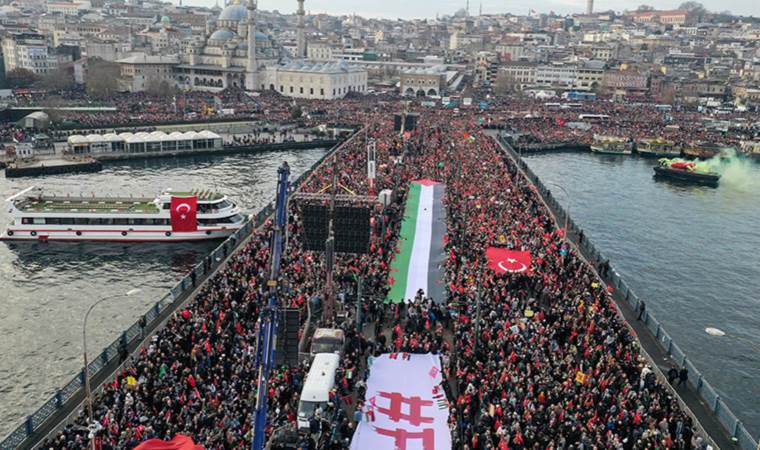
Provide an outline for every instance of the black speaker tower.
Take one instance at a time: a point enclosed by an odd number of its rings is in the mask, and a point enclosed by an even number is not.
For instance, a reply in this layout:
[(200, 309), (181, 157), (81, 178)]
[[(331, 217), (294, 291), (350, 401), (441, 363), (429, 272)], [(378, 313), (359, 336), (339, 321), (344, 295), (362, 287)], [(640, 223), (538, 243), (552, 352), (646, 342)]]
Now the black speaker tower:
[(298, 366), (298, 357), (300, 317), (300, 313), (298, 309), (279, 309), (279, 318), (275, 356), (275, 366), (283, 366), (294, 367)]

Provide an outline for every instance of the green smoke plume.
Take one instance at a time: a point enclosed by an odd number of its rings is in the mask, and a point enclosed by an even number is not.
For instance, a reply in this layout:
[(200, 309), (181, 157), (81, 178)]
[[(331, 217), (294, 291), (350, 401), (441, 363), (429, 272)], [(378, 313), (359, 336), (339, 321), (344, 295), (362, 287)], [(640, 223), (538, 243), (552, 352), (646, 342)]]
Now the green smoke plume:
[(669, 165), (675, 162), (691, 162), (695, 164), (694, 171), (702, 173), (716, 173), (721, 175), (720, 184), (722, 186), (744, 191), (760, 192), (760, 171), (757, 164), (750, 159), (742, 156), (737, 153), (736, 149), (728, 147), (722, 150), (720, 154), (703, 161), (699, 160), (687, 160), (680, 158), (666, 159)]

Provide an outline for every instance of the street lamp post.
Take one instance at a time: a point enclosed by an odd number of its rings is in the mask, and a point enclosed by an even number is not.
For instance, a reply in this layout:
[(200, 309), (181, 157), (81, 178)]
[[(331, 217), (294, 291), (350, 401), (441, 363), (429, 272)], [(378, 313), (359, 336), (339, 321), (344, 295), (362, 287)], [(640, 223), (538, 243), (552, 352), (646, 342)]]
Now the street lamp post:
[[(94, 308), (98, 305), (106, 301), (123, 297), (131, 296), (142, 291), (138, 288), (134, 288), (125, 293), (109, 296), (107, 296), (93, 303), (88, 309), (84, 317), (82, 332), (83, 344), (82, 342), (84, 368), (83, 373), (87, 406), (88, 420), (88, 427), (93, 423), (93, 405), (90, 384), (90, 378), (88, 369), (87, 340), (86, 334), (88, 317)], [(90, 448), (94, 448), (94, 440), (90, 439)]]
[(560, 189), (565, 195), (567, 200), (567, 210), (564, 215), (565, 216), (564, 225), (565, 239), (567, 242), (569, 232), (568, 228), (568, 224), (571, 207), (571, 198), (567, 190), (562, 186), (554, 182), (545, 183)]

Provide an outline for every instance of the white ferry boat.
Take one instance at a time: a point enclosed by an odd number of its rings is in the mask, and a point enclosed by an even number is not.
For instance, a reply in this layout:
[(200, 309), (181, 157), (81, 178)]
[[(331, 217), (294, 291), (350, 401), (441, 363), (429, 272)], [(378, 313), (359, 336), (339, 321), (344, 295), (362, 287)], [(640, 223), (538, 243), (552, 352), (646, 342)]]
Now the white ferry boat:
[(235, 204), (224, 195), (208, 191), (177, 192), (167, 191), (154, 198), (113, 197), (49, 196), (32, 187), (6, 199), (12, 220), (0, 238), (4, 240), (150, 242), (168, 242), (216, 239), (225, 238), (243, 226), (247, 218)]
[(681, 153), (681, 148), (672, 141), (670, 140), (659, 138), (654, 139), (642, 139), (637, 143), (636, 148), (638, 153), (643, 156), (670, 157), (678, 157)]
[(595, 153), (622, 155), (628, 155), (632, 154), (633, 147), (633, 143), (623, 138), (612, 136), (594, 135), (594, 141), (590, 147), (591, 151)]

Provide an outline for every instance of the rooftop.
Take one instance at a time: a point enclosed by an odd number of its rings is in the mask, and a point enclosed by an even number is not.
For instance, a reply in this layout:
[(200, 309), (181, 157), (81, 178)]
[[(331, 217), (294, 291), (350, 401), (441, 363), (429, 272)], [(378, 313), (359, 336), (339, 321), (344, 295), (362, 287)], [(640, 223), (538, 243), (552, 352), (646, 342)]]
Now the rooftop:
[(30, 197), (17, 204), (17, 208), (26, 212), (52, 212), (59, 213), (63, 212), (80, 213), (115, 213), (154, 214), (160, 211), (153, 202), (153, 200), (145, 199), (135, 199), (131, 200), (125, 199), (80, 198), (57, 197)]
[(199, 201), (211, 201), (223, 199), (224, 195), (220, 193), (208, 190), (177, 191), (177, 192), (169, 190), (165, 194), (180, 197), (188, 197), (197, 196)]
[(412, 68), (408, 70), (403, 71), (402, 74), (407, 75), (443, 75), (446, 71), (446, 67), (443, 65), (439, 65), (435, 66), (422, 68), (421, 67), (417, 68)]
[(177, 64), (180, 62), (176, 56), (148, 55), (143, 53), (139, 53), (116, 61), (117, 63), (124, 64)]
[(312, 63), (301, 61), (294, 61), (279, 67), (279, 70), (294, 72), (317, 73), (338, 73), (363, 72), (365, 69), (349, 64), (344, 61), (336, 62), (316, 63)]

